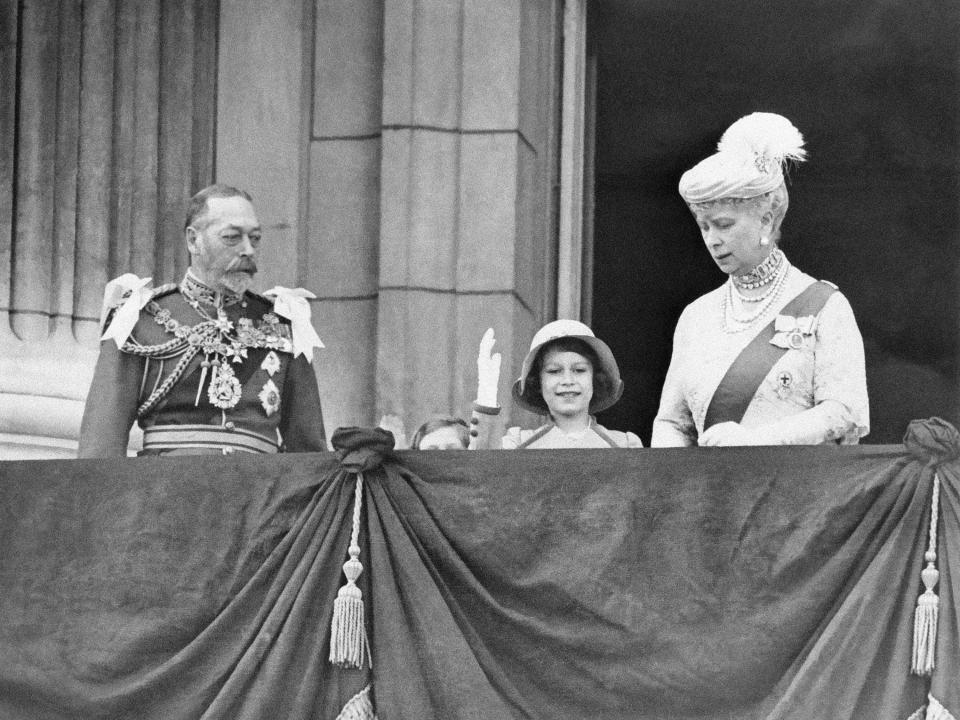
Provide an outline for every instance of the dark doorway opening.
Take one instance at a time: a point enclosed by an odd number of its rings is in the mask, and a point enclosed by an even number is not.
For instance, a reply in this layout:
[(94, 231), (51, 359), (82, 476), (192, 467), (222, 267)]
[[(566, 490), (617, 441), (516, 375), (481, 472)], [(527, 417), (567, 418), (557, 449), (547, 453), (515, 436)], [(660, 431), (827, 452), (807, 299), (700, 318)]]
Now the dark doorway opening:
[(706, 0), (594, 0), (588, 6), (588, 53), (596, 57), (597, 77), (592, 320), (594, 331), (612, 346), (627, 385), (624, 399), (600, 418), (608, 427), (638, 432), (647, 444), (671, 350), (673, 328), (684, 305), (725, 280), (707, 255), (697, 229), (676, 190), (681, 173), (712, 152), (723, 130), (738, 117), (757, 110), (778, 112), (791, 119), (806, 137), (810, 160), (790, 174), (790, 209), (784, 221), (782, 247), (794, 264), (815, 277), (835, 282), (850, 300), (865, 340), (872, 430), (866, 442), (899, 442), (910, 419), (936, 415), (958, 422), (958, 346), (960, 331), (960, 228), (960, 120), (959, 5), (938, 0), (742, 0), (720, 4)]

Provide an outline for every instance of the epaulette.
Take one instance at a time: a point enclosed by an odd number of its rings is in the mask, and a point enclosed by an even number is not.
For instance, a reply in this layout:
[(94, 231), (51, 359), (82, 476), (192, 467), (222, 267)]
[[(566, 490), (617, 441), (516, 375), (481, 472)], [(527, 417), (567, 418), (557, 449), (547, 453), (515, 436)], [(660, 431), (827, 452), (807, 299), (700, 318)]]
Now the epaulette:
[[(276, 297), (263, 295), (249, 290), (245, 291), (245, 297), (249, 300), (262, 302), (269, 308), (273, 308), (276, 303)], [(287, 318), (279, 315), (279, 322), (283, 325), (291, 325), (291, 321)]]
[[(167, 283), (154, 288), (150, 289), (149, 301), (158, 299), (170, 294), (178, 289), (178, 285), (175, 283)], [(117, 310), (130, 295), (132, 291), (128, 291), (124, 292), (119, 303), (110, 309), (111, 313)]]
[(276, 296), (272, 314), (290, 322), (294, 357), (303, 354), (310, 363), (313, 350), (324, 346), (311, 323), (311, 315), (309, 303), (309, 299), (316, 299), (316, 295), (309, 291), (302, 288), (288, 288), (280, 286), (276, 286), (264, 294)]
[(103, 325), (103, 329), (105, 330), (110, 327), (116, 313), (120, 306), (118, 305), (113, 307), (108, 308), (104, 317)]
[[(151, 289), (147, 305), (141, 311), (153, 316), (159, 307), (157, 306), (150, 307), (149, 303), (169, 295), (178, 290), (178, 284), (174, 283), (167, 283)], [(113, 308), (108, 317), (108, 325), (113, 315), (117, 308)], [(124, 299), (128, 298), (130, 293), (128, 292), (124, 294)]]

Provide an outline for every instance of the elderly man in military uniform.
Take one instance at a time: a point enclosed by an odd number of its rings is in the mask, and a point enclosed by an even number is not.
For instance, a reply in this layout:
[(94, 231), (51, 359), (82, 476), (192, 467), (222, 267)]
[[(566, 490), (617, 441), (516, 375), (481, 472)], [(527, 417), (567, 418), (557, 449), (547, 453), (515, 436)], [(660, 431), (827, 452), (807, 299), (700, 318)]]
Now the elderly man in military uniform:
[(136, 420), (144, 431), (143, 454), (210, 454), (300, 452), (326, 449), (318, 386), (310, 364), (315, 347), (323, 347), (310, 322), (309, 291), (277, 287), (261, 296), (247, 290), (257, 269), (255, 261), (262, 231), (249, 194), (221, 183), (203, 189), (190, 200), (184, 234), (192, 262), (182, 282), (150, 289), (148, 280), (129, 274), (109, 283), (105, 292), (101, 349), (82, 420), (79, 457), (125, 456), (132, 424)]

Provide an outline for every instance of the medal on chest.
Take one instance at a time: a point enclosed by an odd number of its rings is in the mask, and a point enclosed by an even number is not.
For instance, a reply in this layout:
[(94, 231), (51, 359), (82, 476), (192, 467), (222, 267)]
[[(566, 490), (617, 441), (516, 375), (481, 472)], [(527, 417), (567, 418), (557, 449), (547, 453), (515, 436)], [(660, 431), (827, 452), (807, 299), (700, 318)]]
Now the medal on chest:
[(784, 399), (790, 396), (794, 390), (794, 380), (793, 375), (788, 371), (784, 370), (777, 373), (777, 394), (779, 398)]
[(232, 367), (226, 363), (214, 367), (208, 390), (208, 398), (212, 405), (224, 410), (233, 408), (239, 403), (242, 391), (242, 386)]
[[(186, 346), (193, 346), (203, 357), (195, 405), (199, 405), (202, 390), (209, 373), (210, 382), (207, 388), (207, 397), (212, 405), (223, 410), (233, 409), (241, 401), (242, 387), (232, 365), (247, 360), (249, 348), (265, 348), (269, 351), (260, 367), (271, 377), (283, 366), (276, 351), (289, 352), (291, 348), (290, 331), (273, 312), (265, 313), (257, 325), (251, 318), (241, 317), (235, 323), (228, 318), (222, 308), (217, 308), (216, 319), (207, 315), (197, 300), (185, 294), (185, 298), (205, 320), (191, 327), (183, 324), (171, 316), (170, 310), (160, 308), (153, 302), (151, 308), (154, 320)], [(269, 379), (258, 396), (268, 417), (278, 410), (280, 402), (278, 387)]]
[(280, 396), (278, 388), (271, 379), (268, 379), (258, 395), (265, 413), (269, 417), (278, 411), (280, 407)]

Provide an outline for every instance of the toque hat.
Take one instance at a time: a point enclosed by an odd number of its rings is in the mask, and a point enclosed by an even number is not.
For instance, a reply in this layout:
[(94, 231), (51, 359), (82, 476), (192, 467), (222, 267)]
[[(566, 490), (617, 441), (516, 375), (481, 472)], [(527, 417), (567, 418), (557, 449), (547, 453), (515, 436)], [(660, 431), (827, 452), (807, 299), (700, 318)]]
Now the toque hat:
[(548, 409), (540, 392), (535, 391), (527, 381), (536, 359), (543, 347), (552, 341), (562, 338), (574, 338), (587, 344), (597, 356), (600, 366), (593, 371), (603, 371), (610, 380), (610, 391), (605, 391), (594, 384), (594, 392), (589, 408), (590, 413), (600, 412), (614, 405), (620, 398), (623, 392), (623, 386), (618, 367), (612, 352), (606, 343), (596, 337), (588, 326), (578, 321), (567, 319), (560, 319), (547, 324), (536, 333), (531, 342), (530, 348), (522, 363), (520, 376), (512, 386), (512, 395), (515, 401), (520, 407), (537, 414), (548, 414)]
[(679, 192), (687, 203), (694, 204), (730, 198), (753, 198), (777, 189), (784, 181), (783, 167), (789, 161), (802, 161), (806, 158), (803, 136), (791, 122), (783, 116), (772, 113), (756, 112), (741, 118), (732, 124), (719, 140), (717, 152), (699, 163), (683, 175), (679, 183)]

